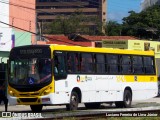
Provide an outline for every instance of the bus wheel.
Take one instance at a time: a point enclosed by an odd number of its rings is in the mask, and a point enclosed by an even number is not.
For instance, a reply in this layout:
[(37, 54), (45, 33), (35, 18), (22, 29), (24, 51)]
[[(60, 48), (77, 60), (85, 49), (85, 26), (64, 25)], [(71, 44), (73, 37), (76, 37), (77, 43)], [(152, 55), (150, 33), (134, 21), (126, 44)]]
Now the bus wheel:
[(78, 108), (79, 99), (77, 93), (76, 92), (72, 92), (71, 95), (70, 102), (71, 103), (66, 105), (67, 110), (73, 111), (71, 110), (77, 110)]
[(132, 99), (132, 95), (130, 91), (129, 90), (125, 90), (124, 93), (123, 103), (125, 108), (127, 108), (131, 107)]
[(102, 104), (98, 103), (85, 103), (85, 107), (88, 109), (96, 109), (100, 108), (100, 105)]
[(33, 113), (34, 112), (41, 112), (42, 111), (43, 105), (30, 105), (30, 107)]

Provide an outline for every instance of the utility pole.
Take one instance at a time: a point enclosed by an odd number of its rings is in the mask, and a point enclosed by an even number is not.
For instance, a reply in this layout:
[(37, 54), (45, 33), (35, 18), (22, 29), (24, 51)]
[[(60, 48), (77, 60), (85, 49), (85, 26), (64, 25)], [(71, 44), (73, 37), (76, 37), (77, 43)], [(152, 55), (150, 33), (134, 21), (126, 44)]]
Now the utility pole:
[(2, 33), (0, 33), (0, 40), (1, 42)]

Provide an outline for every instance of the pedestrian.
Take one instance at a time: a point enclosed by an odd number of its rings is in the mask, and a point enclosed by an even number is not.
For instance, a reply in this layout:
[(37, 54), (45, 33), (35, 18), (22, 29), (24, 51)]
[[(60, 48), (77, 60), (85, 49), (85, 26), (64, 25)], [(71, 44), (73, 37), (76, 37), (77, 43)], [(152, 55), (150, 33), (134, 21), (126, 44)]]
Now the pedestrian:
[(5, 106), (5, 112), (7, 112), (8, 105), (8, 101), (6, 93), (5, 95), (6, 91), (5, 83), (4, 80), (1, 84), (0, 82), (0, 105), (2, 101), (4, 102)]

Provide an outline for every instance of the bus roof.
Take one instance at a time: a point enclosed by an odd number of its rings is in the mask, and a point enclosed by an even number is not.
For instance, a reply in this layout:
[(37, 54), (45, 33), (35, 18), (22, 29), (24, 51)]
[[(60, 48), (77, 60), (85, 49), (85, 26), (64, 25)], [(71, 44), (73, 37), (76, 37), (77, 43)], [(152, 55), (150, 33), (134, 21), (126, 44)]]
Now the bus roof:
[(77, 51), (86, 52), (90, 52), (105, 53), (113, 53), (124, 54), (128, 54), (143, 55), (147, 55), (152, 56), (154, 55), (154, 51), (150, 50), (151, 51), (145, 51), (133, 50), (123, 49), (107, 48), (103, 48), (87, 47), (75, 46), (71, 46), (61, 45), (51, 44), (50, 47), (52, 50), (57, 50), (72, 51)]
[[(122, 54), (126, 54), (141, 55), (154, 56), (154, 51), (150, 50), (151, 51), (145, 51), (133, 50), (123, 49), (107, 48), (101, 48), (89, 47), (73, 46), (61, 45), (54, 44), (50, 44), (46, 45), (30, 45), (15, 47), (11, 50), (10, 55), (12, 57), (16, 57), (14, 56), (19, 54), (20, 53), (15, 51), (19, 50), (17, 51), (22, 50), (29, 49), (33, 50), (36, 49), (34, 50), (41, 48), (39, 49), (44, 49), (42, 50), (46, 52), (43, 52), (46, 56), (51, 55), (49, 51), (50, 51), (49, 48), (53, 51), (55, 50), (62, 51), (73, 51), (88, 52), (104, 53), (111, 53), (115, 54), (113, 53)], [(26, 55), (27, 57), (27, 54)]]

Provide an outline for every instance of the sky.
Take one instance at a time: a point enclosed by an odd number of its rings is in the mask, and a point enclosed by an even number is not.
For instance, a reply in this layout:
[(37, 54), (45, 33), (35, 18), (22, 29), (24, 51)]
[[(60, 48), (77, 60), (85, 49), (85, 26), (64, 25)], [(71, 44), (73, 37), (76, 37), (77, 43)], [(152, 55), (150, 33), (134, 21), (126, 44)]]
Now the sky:
[(125, 17), (129, 16), (128, 11), (131, 11), (132, 10), (136, 12), (137, 13), (141, 11), (141, 5), (140, 5), (143, 0), (108, 0), (107, 11), (108, 15), (107, 17), (107, 21), (111, 20), (113, 21), (117, 21), (118, 23), (122, 23), (122, 18)]

